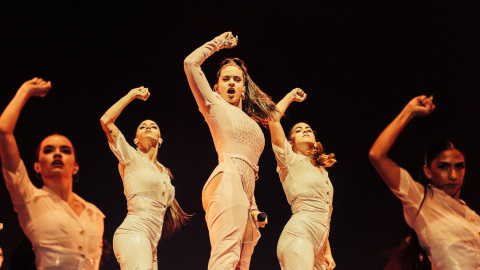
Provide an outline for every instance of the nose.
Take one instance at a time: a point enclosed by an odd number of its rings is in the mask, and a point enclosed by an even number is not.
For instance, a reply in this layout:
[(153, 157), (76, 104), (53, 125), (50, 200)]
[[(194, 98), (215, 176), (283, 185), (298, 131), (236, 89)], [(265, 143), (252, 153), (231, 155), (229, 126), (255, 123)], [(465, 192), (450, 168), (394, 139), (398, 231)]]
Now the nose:
[(58, 148), (56, 148), (54, 152), (54, 158), (61, 158), (61, 150)]
[(449, 176), (449, 180), (451, 180), (453, 182), (457, 180), (458, 178), (458, 173), (456, 169), (452, 169)]

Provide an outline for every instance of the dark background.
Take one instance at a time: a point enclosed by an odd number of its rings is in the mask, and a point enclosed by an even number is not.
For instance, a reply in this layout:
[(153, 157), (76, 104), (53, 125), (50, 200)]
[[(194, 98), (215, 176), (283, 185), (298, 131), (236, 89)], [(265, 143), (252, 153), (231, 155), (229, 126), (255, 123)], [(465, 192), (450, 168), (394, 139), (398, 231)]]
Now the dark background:
[[(159, 269), (207, 269), (210, 245), (201, 202), (201, 188), (218, 161), (208, 128), (197, 108), (183, 70), (183, 59), (195, 49), (227, 30), (239, 36), (239, 44), (235, 49), (218, 51), (204, 63), (202, 68), (212, 84), (220, 60), (231, 55), (244, 59), (254, 81), (277, 102), (292, 88), (302, 87), (309, 95), (303, 104), (292, 104), (283, 123), (286, 129), (298, 121), (305, 121), (315, 128), (326, 150), (336, 154), (338, 162), (329, 172), (335, 191), (330, 241), (338, 269), (382, 269), (388, 260), (388, 253), (400, 242), (404, 227), (401, 205), (385, 185), (368, 161), (368, 150), (381, 131), (401, 110), (410, 99), (420, 94), (433, 95), (437, 110), (429, 116), (412, 120), (391, 151), (391, 157), (415, 177), (421, 173), (424, 146), (434, 138), (448, 136), (459, 138), (466, 149), (467, 166), (466, 185), (461, 197), (475, 210), (480, 211), (480, 157), (479, 99), (480, 81), (480, 1), (197, 1), (149, 1), (74, 1), (52, 2), (0, 1), (0, 107), (2, 111), (23, 82), (36, 76), (52, 81), (53, 88), (45, 98), (32, 98), (24, 107), (15, 131), (21, 154), (33, 180), (33, 156), (37, 145), (48, 133), (59, 132), (67, 135), (75, 144), (81, 169), (80, 182), (74, 185), (75, 192), (101, 209), (106, 215), (104, 237), (111, 243), (113, 234), (126, 215), (126, 202), (116, 160), (110, 150), (99, 122), (101, 115), (132, 88), (143, 85), (149, 88), (152, 96), (145, 102), (134, 100), (115, 123), (132, 143), (136, 128), (143, 119), (152, 119), (160, 125), (164, 142), (159, 154), (159, 160), (173, 171), (177, 198), (184, 210), (195, 214), (193, 220), (171, 239), (159, 244)], [(251, 269), (279, 269), (276, 252), (278, 238), (291, 213), (278, 177), (268, 132), (265, 128), (266, 146), (260, 162), (260, 178), (257, 182), (256, 196), (259, 207), (268, 213), (269, 222), (252, 256)], [(0, 235), (0, 245), (4, 250), (8, 267), (9, 255), (23, 237), (5, 185), (0, 183), (0, 222), (5, 223)], [(112, 263), (104, 269), (119, 269), (112, 255)]]

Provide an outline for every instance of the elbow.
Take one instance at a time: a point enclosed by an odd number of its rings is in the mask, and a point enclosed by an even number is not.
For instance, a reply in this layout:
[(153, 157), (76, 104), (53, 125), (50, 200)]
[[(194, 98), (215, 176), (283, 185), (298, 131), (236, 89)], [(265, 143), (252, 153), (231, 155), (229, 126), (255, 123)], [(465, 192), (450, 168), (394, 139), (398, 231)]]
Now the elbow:
[(377, 164), (381, 159), (382, 158), (380, 154), (376, 151), (374, 149), (370, 149), (368, 156), (368, 157), (370, 161), (373, 165)]
[(112, 122), (109, 116), (108, 118), (106, 115), (104, 115), (100, 118), (100, 122), (103, 127), (107, 126), (108, 124)]
[(184, 61), (184, 69), (185, 71), (190, 70), (196, 65), (196, 61), (190, 56), (187, 56)]
[(0, 125), (0, 136), (3, 137), (4, 137), (9, 134), (13, 134), (13, 132), (6, 127), (2, 125)]

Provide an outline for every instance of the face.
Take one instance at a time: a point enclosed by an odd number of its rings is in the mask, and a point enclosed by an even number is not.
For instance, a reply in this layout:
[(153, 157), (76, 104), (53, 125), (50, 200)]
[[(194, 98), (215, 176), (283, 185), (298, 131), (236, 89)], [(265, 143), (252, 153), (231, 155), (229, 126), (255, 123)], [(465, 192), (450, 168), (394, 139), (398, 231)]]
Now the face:
[(38, 162), (35, 162), (34, 167), (35, 171), (41, 174), (42, 178), (59, 177), (71, 177), (78, 172), (79, 168), (77, 163), (75, 161), (74, 149), (72, 144), (69, 139), (61, 135), (51, 135), (44, 139), (40, 145), (40, 149), (39, 153)]
[(217, 84), (216, 92), (220, 94), (224, 100), (233, 105), (237, 106), (241, 106), (241, 101), (245, 90), (243, 72), (239, 67), (231, 65), (227, 65), (221, 70), (219, 78)]
[(424, 166), (424, 171), (426, 176), (431, 180), (432, 184), (441, 189), (451, 196), (458, 199), (460, 194), (460, 189), (462, 185), (464, 180), (465, 170), (465, 160), (463, 155), (458, 149), (454, 149), (444, 151), (432, 161), (429, 167)]
[(161, 138), (160, 130), (157, 124), (153, 121), (149, 120), (146, 120), (141, 123), (137, 129), (136, 136), (137, 142), (141, 142), (146, 139), (151, 140), (158, 142)]
[(0, 247), (0, 269), (3, 263), (4, 258), (3, 251)]
[(290, 138), (294, 147), (296, 145), (298, 144), (303, 143), (315, 144), (315, 136), (313, 131), (309, 125), (305, 123), (301, 122), (299, 123), (298, 123), (293, 127), (290, 135), (292, 136)]

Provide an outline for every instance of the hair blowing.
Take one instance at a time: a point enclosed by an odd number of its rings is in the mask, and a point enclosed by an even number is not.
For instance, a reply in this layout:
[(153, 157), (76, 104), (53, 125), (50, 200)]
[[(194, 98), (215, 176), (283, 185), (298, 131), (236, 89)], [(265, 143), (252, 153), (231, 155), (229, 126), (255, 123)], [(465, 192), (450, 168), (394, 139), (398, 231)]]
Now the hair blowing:
[(233, 63), (241, 69), (243, 73), (244, 78), (245, 92), (245, 97), (242, 103), (242, 110), (252, 119), (266, 127), (268, 126), (268, 120), (276, 120), (276, 115), (277, 111), (276, 105), (269, 96), (262, 91), (253, 81), (249, 75), (246, 67), (241, 59), (237, 58), (225, 58), (220, 64), (220, 68), (217, 73), (216, 77), (218, 82), (221, 71), (226, 64)]
[[(417, 234), (412, 228), (407, 225), (404, 239), (400, 245), (394, 252), (391, 259), (392, 264), (388, 265), (401, 264), (401, 270), (431, 270), (431, 264), (426, 250), (421, 247), (419, 243)], [(464, 155), (464, 151), (461, 145), (456, 140), (445, 138), (437, 139), (429, 143), (426, 148), (424, 160), (427, 167), (431, 167), (432, 161), (436, 158), (443, 152), (449, 150), (456, 149)], [(433, 195), (433, 192), (430, 186), (430, 178), (429, 180), (423, 172), (419, 181), (424, 187), (424, 196), (416, 215), (418, 215), (427, 197), (427, 194)], [(397, 269), (399, 268), (388, 267), (384, 269)]]
[[(176, 199), (174, 199), (172, 205), (167, 208), (164, 219), (162, 231), (161, 240), (171, 238), (175, 232), (179, 231), (181, 226), (186, 224), (190, 219), (193, 215), (188, 214), (181, 208)], [(167, 170), (171, 179), (174, 178), (169, 169), (165, 167)]]

